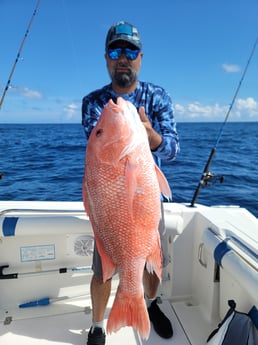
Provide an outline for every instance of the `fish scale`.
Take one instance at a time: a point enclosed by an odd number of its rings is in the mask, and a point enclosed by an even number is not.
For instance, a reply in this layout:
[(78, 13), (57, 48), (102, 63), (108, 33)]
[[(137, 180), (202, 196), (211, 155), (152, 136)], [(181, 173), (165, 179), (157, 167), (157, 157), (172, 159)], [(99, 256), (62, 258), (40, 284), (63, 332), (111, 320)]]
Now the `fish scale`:
[(148, 338), (150, 330), (150, 323), (144, 299), (142, 279), (145, 265), (161, 279), (161, 253), (158, 229), (161, 214), (160, 205), (160, 185), (169, 186), (164, 176), (155, 165), (149, 146), (147, 133), (140, 119), (136, 109), (130, 102), (118, 98), (116, 105), (111, 99), (104, 108), (98, 122), (92, 131), (87, 146), (85, 172), (83, 187), (83, 198), (86, 211), (91, 221), (97, 247), (102, 263), (103, 280), (107, 281), (117, 270), (119, 277), (119, 284), (113, 304), (107, 321), (107, 333), (118, 331), (121, 327), (128, 326), (134, 327), (144, 339)]

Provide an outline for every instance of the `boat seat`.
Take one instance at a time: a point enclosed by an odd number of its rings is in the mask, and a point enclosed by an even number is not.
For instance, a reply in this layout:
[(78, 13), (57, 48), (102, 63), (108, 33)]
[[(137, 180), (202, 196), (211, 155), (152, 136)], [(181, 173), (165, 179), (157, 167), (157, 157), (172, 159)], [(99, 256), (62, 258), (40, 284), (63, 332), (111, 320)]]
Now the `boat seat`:
[(2, 222), (1, 227), (2, 231), (2, 235), (6, 237), (11, 236), (18, 236), (39, 235), (56, 234), (79, 233), (92, 232), (92, 228), (89, 219), (86, 217), (79, 217), (67, 215), (61, 216), (38, 215), (40, 216), (33, 216), (5, 217), (0, 220)]
[(239, 300), (238, 306), (242, 309), (243, 312), (247, 312), (253, 305), (258, 305), (258, 297), (257, 293), (258, 281), (258, 273), (257, 256), (255, 252), (239, 239), (237, 239), (229, 237), (223, 238), (212, 230), (210, 229), (205, 229), (202, 239), (206, 250), (212, 254), (215, 262), (220, 268), (220, 315), (224, 316), (227, 309), (227, 300), (232, 299)]
[[(60, 215), (34, 211), (23, 215), (7, 215), (0, 218), (0, 284), (1, 290), (0, 305), (9, 308), (28, 300), (35, 294), (38, 300), (47, 296), (70, 295), (72, 290), (77, 295), (84, 293), (88, 288), (92, 273), (91, 268), (94, 239), (90, 221), (83, 211)], [(48, 283), (51, 278), (51, 284)], [(19, 287), (19, 293), (16, 292)]]
[(174, 237), (180, 235), (183, 231), (184, 224), (182, 216), (173, 212), (169, 209), (166, 208), (166, 203), (164, 203), (164, 209), (165, 225), (167, 234), (173, 238)]

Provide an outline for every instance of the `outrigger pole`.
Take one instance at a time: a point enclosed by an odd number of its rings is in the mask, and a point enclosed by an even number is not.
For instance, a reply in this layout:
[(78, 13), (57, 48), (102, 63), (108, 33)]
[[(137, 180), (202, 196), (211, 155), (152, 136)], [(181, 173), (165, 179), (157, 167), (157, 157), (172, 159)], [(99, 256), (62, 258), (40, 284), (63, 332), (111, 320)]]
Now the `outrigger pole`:
[(243, 73), (236, 90), (231, 103), (227, 112), (226, 115), (224, 122), (223, 122), (221, 127), (215, 144), (211, 151), (208, 159), (204, 169), (199, 183), (196, 189), (191, 202), (191, 207), (194, 207), (196, 201), (200, 192), (201, 188), (205, 186), (211, 175), (209, 171), (209, 168), (213, 158), (216, 152), (219, 142), (221, 138), (224, 127), (228, 119), (234, 104), (242, 83), (245, 77), (248, 68), (252, 58), (254, 54), (255, 49), (258, 42), (258, 37), (257, 37), (246, 65)]
[(6, 94), (10, 86), (10, 83), (14, 72), (17, 64), (20, 58), (21, 53), (25, 42), (27, 37), (33, 21), (35, 17), (40, 4), (40, 1), (42, 0), (38, 0), (34, 11), (31, 18), (24, 36), (18, 51), (15, 61), (13, 65), (7, 82), (0, 101), (0, 111)]

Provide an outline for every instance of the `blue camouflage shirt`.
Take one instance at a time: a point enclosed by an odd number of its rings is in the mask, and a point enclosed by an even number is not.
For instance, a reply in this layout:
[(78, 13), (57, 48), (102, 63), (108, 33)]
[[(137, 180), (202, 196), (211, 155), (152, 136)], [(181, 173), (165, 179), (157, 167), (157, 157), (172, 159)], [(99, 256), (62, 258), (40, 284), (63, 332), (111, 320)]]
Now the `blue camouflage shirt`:
[(93, 128), (96, 124), (105, 105), (111, 98), (115, 103), (118, 96), (122, 97), (126, 100), (130, 101), (138, 110), (140, 106), (144, 107), (147, 116), (153, 127), (162, 137), (162, 141), (160, 145), (156, 150), (152, 151), (156, 163), (160, 168), (162, 160), (170, 161), (174, 159), (179, 149), (179, 140), (173, 113), (173, 107), (171, 99), (168, 93), (162, 88), (151, 83), (139, 81), (137, 87), (132, 93), (128, 94), (118, 95), (112, 88), (111, 84), (107, 85), (102, 88), (92, 92), (83, 98), (82, 107), (82, 122), (85, 132), (87, 142)]

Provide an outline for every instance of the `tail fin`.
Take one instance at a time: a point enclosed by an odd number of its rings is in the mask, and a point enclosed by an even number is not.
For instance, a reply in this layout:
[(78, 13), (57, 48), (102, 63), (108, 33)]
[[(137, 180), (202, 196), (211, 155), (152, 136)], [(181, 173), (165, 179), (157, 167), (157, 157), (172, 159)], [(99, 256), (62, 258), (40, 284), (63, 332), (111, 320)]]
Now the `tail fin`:
[(126, 295), (121, 292), (118, 287), (115, 299), (111, 310), (109, 316), (107, 324), (107, 333), (117, 332), (121, 328), (125, 326), (132, 326), (136, 330), (137, 330), (142, 339), (148, 339), (150, 331), (150, 323), (148, 314), (143, 294), (135, 296), (130, 295)]

